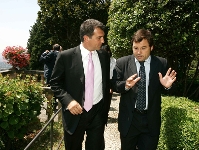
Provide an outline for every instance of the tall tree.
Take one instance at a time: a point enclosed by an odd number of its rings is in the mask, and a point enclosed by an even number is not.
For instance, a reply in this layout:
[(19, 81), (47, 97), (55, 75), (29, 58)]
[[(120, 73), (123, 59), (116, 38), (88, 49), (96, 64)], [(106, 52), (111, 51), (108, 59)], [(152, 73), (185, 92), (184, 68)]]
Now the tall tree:
[[(151, 30), (154, 35), (155, 45), (154, 54), (167, 58), (172, 68), (178, 72), (177, 81), (178, 87), (182, 87), (175, 91), (180, 95), (186, 96), (188, 92), (188, 87), (187, 83), (189, 76), (190, 67), (194, 58), (197, 56), (199, 48), (199, 38), (195, 35), (198, 35), (199, 31), (199, 24), (198, 20), (199, 16), (199, 1), (195, 0), (187, 0), (183, 2), (179, 2), (170, 0), (161, 1), (135, 0), (134, 1), (128, 0), (120, 0), (122, 1), (113, 0), (110, 7), (108, 25), (110, 29), (108, 35), (108, 40), (112, 50), (114, 54), (117, 58), (125, 55), (132, 54), (131, 44), (130, 41), (133, 34), (137, 29), (143, 28)], [(196, 67), (196, 73), (194, 77), (198, 77), (198, 66), (194, 66)]]
[(75, 46), (80, 44), (79, 32), (79, 28), (82, 22), (88, 18), (92, 18), (97, 19), (105, 24), (107, 23), (108, 17), (108, 10), (111, 0), (81, 0), (38, 0), (38, 5), (40, 6), (40, 10), (38, 13), (38, 20), (32, 28), (30, 32), (30, 38), (28, 42), (28, 46), (29, 52), (31, 55), (30, 69), (40, 69), (43, 65), (38, 62), (39, 56), (40, 58), (41, 53), (47, 49), (51, 49), (53, 44), (57, 43), (61, 45), (63, 49), (67, 49)]
[(53, 49), (50, 43), (51, 34), (48, 31), (40, 22), (40, 21), (36, 20), (38, 21), (33, 25), (31, 30), (30, 33), (30, 38), (28, 40), (27, 49), (28, 47), (28, 52), (31, 54), (30, 65), (29, 64), (30, 69), (42, 69), (43, 71), (43, 65), (39, 60), (40, 57), (43, 52), (48, 49), (49, 50)]
[(52, 34), (51, 41), (53, 43), (58, 43), (63, 46), (64, 50), (65, 49), (75, 46), (80, 43), (79, 32), (79, 28), (81, 23), (85, 20), (89, 18), (92, 18), (97, 19), (102, 22), (106, 24), (108, 19), (108, 9), (110, 4), (110, 0), (103, 1), (101, 0), (64, 0), (38, 0), (38, 3), (40, 7), (41, 8), (39, 13), (38, 14), (39, 19), (40, 17), (42, 24), (50, 31), (48, 32)]

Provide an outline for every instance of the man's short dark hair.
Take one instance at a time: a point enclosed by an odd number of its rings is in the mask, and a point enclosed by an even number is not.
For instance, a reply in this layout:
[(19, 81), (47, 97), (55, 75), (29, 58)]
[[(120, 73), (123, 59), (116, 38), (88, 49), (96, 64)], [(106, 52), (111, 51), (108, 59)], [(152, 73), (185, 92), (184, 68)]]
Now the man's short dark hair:
[(153, 44), (153, 37), (150, 31), (148, 30), (142, 29), (140, 29), (136, 32), (135, 32), (132, 38), (132, 45), (134, 41), (135, 43), (140, 42), (144, 39), (146, 39), (148, 42), (150, 47), (153, 46), (154, 42)]
[(60, 49), (60, 45), (58, 44), (54, 44), (53, 46), (53, 50), (55, 50), (59, 51)]
[(80, 39), (82, 43), (84, 41), (83, 36), (86, 35), (90, 38), (91, 38), (94, 33), (93, 33), (95, 29), (95, 28), (99, 28), (104, 31), (105, 29), (105, 25), (103, 25), (103, 23), (97, 20), (93, 19), (88, 19), (82, 23), (80, 27)]
[(101, 48), (101, 50), (103, 50), (107, 51), (110, 57), (112, 56), (112, 53), (109, 45), (102, 45)]

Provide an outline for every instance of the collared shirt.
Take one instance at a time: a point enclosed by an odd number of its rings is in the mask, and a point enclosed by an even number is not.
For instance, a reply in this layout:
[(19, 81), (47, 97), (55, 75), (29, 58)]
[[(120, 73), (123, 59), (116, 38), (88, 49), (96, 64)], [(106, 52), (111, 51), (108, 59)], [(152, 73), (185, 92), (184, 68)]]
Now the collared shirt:
[[(147, 111), (148, 107), (148, 92), (149, 80), (150, 66), (151, 60), (151, 56), (149, 56), (145, 61), (144, 63), (146, 76), (146, 108), (145, 108)], [(139, 61), (135, 58), (136, 68), (137, 66), (137, 73), (139, 77), (139, 73), (140, 65)]]
[[(97, 104), (102, 98), (103, 97), (102, 90), (102, 75), (101, 64), (99, 59), (98, 54), (95, 49), (95, 51), (92, 51), (92, 58), (94, 65), (94, 94), (93, 105)], [(82, 58), (83, 65), (85, 77), (86, 79), (87, 69), (88, 62), (89, 56), (89, 52), (91, 52), (83, 47), (82, 43), (81, 42), (80, 47)]]
[(112, 79), (113, 73), (114, 68), (116, 64), (116, 59), (115, 58), (111, 56), (110, 59), (110, 79)]

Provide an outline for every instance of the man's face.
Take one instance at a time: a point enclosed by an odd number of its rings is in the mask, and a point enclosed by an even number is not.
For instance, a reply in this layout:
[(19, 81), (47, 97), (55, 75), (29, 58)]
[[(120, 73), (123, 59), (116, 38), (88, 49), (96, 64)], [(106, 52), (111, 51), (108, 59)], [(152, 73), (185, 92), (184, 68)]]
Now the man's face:
[(140, 42), (133, 42), (132, 50), (133, 50), (134, 57), (139, 61), (144, 61), (149, 57), (152, 50), (153, 50), (153, 47), (154, 46), (150, 47), (148, 41), (145, 39), (144, 39)]
[(101, 46), (104, 42), (104, 31), (99, 28), (95, 28), (93, 36), (90, 38), (89, 37), (85, 35), (84, 37), (84, 41), (85, 47), (86, 48), (91, 51), (98, 50), (100, 50)]

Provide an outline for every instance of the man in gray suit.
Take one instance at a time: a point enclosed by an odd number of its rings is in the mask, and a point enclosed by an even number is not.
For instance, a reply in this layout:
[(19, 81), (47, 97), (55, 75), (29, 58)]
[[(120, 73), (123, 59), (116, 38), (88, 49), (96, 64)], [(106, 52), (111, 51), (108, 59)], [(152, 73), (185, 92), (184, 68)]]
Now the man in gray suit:
[(153, 39), (150, 31), (143, 29), (139, 29), (133, 36), (132, 41), (132, 45), (133, 55), (126, 56), (121, 58), (117, 60), (115, 68), (113, 72), (113, 87), (112, 87), (115, 92), (121, 93), (119, 108), (118, 123), (118, 128), (120, 132), (121, 144), (121, 150), (135, 150), (137, 145), (139, 150), (156, 150), (158, 142), (160, 132), (161, 118), (160, 114), (161, 108), (161, 89), (170, 89), (172, 85), (176, 78), (176, 72), (170, 68), (167, 67), (167, 60), (163, 58), (151, 55), (151, 51), (153, 50)]
[[(84, 139), (84, 134), (86, 133), (86, 137), (85, 150), (104, 150), (105, 147), (104, 142), (104, 132), (105, 124), (107, 123), (109, 107), (110, 107), (110, 101), (108, 98), (110, 87), (109, 88), (110, 72), (110, 59), (107, 52), (103, 51), (100, 51), (101, 46), (104, 41), (104, 32), (105, 26), (100, 22), (96, 20), (92, 19), (88, 19), (81, 24), (80, 29), (80, 34), (81, 44), (78, 46), (64, 51), (58, 54), (54, 69), (51, 78), (50, 84), (55, 96), (56, 96), (62, 105), (62, 115), (64, 131), (64, 135), (65, 149), (70, 150), (82, 150), (82, 143)], [(91, 85), (87, 86), (87, 81), (92, 78), (92, 92), (87, 94), (88, 89)], [(90, 96), (92, 95), (90, 108), (86, 107), (87, 101), (89, 98), (86, 97), (86, 95)], [(92, 62), (92, 67), (87, 67), (91, 64), (88, 62)], [(89, 73), (90, 68), (92, 70)], [(91, 75), (92, 73), (92, 77), (88, 77)]]

